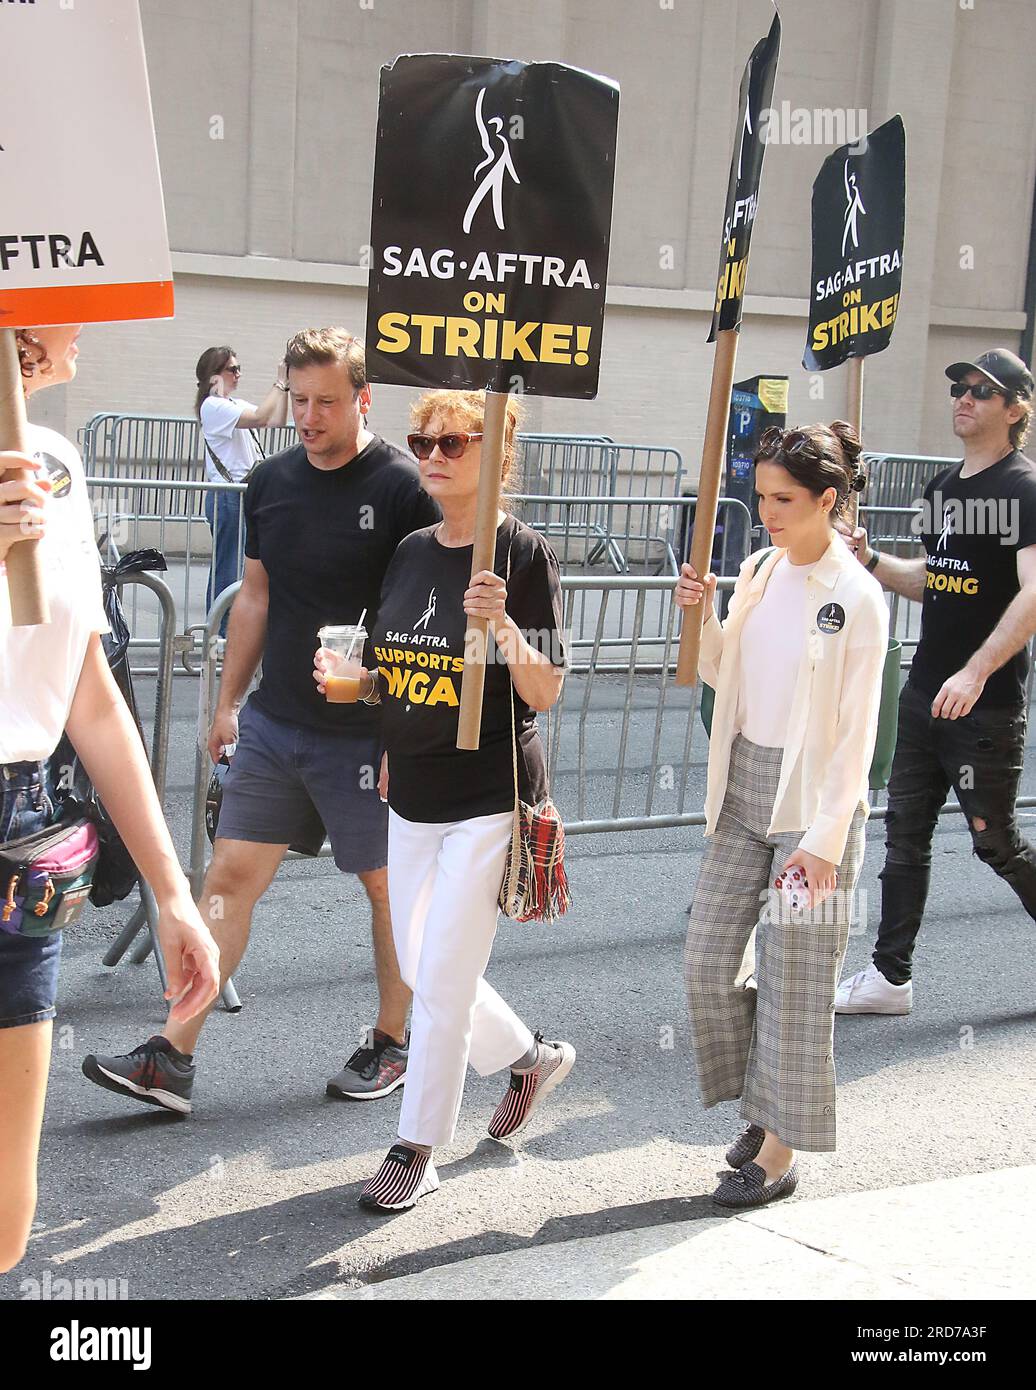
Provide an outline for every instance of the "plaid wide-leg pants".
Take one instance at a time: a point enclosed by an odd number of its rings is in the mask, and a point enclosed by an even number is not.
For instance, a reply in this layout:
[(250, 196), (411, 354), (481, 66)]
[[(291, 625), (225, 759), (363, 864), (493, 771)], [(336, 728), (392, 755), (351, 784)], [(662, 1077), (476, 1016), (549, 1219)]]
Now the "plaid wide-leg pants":
[[(752, 744), (739, 735), (733, 742), (727, 790), (714, 835), (708, 841), (689, 920), (685, 954), (685, 975), (694, 1050), (704, 1106), (741, 1097), (743, 1119), (767, 1129), (790, 1147), (814, 1152), (835, 1149), (835, 1073), (833, 1055), (834, 996), (854, 912), (856, 884), (864, 855), (864, 812), (858, 809), (850, 829), (834, 895), (810, 911), (790, 913), (772, 883), (801, 839), (801, 832), (768, 835), (784, 750)], [(734, 985), (753, 928), (757, 991)]]

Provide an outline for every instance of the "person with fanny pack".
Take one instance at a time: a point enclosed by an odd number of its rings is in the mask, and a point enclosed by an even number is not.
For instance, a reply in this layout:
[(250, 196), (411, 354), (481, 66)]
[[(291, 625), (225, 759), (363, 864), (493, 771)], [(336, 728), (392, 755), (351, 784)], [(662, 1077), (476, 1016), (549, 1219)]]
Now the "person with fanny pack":
[[(0, 452), (0, 764), (0, 1116), (0, 1273), (11, 1269), (23, 1256), (36, 1205), (36, 1166), (45, 1099), (63, 930), (76, 918), (89, 890), (88, 825), (70, 827), (76, 861), (70, 874), (48, 835), (51, 858), (40, 847), (41, 833), (61, 819), (60, 772), (49, 762), (65, 729), (103, 803), (159, 905), (158, 931), (168, 973), (171, 1016), (185, 1021), (210, 1003), (218, 991), (218, 951), (195, 906), (166, 827), (138, 731), (112, 676), (99, 637), (107, 630), (93, 522), (80, 456), (70, 442), (52, 430), (29, 425), (26, 455)], [(75, 377), (79, 324), (16, 332), (25, 395)], [(39, 626), (12, 627), (5, 562), (12, 545), (37, 536), (51, 621)]]
[[(701, 582), (690, 564), (683, 565), (674, 600), (684, 610), (707, 599), (699, 661), (700, 676), (715, 689), (705, 810), (707, 846), (690, 914), (685, 955), (686, 986), (700, 1088), (705, 1107), (738, 1098), (748, 1127), (725, 1154), (731, 1170), (713, 1194), (713, 1201), (728, 1208), (758, 1207), (793, 1192), (798, 1181), (794, 1150), (829, 1151), (835, 1148), (834, 995), (848, 937), (855, 887), (863, 858), (869, 770), (877, 732), (890, 617), (879, 586), (856, 563), (831, 523), (866, 481), (859, 466), (860, 444), (853, 427), (839, 423), (764, 432), (755, 461), (760, 516), (776, 548), (763, 559), (752, 554), (741, 567), (724, 624), (714, 614), (715, 575)], [(740, 987), (738, 977), (745, 946), (754, 928), (756, 989)], [(784, 878), (807, 881), (801, 898), (785, 897)]]
[[(260, 428), (284, 426), (287, 419), (288, 391), (285, 362), (278, 364), (276, 380), (259, 407), (235, 396), (242, 369), (235, 352), (228, 345), (205, 349), (196, 366), (197, 389), (194, 407), (203, 433), (206, 480), (212, 483), (245, 483), (264, 454), (257, 432)], [(206, 612), (222, 590), (241, 579), (241, 493), (228, 491), (206, 492), (205, 513), (212, 536), (213, 556), (206, 592)], [(220, 634), (225, 636), (227, 620), (224, 616)]]

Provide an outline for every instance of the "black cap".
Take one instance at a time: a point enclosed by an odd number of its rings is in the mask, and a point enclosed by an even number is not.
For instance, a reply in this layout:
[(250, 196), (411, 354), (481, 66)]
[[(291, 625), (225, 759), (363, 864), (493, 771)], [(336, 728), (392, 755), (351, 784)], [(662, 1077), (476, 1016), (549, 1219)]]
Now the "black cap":
[(974, 362), (957, 362), (946, 368), (946, 376), (955, 382), (971, 371), (976, 371), (988, 378), (994, 384), (1026, 400), (1032, 399), (1034, 388), (1034, 378), (1022, 360), (1013, 353), (1005, 349), (994, 349), (978, 356)]

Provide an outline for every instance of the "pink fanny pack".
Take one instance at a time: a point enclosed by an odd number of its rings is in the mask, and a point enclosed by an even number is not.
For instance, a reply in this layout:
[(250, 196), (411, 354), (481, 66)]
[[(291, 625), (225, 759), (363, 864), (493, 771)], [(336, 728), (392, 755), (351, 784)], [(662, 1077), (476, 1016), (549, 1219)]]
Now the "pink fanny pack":
[(0, 846), (0, 929), (12, 935), (40, 937), (62, 929), (79, 917), (89, 896), (99, 853), (98, 833), (93, 820), (78, 814), (79, 806), (68, 805), (68, 816), (54, 826)]

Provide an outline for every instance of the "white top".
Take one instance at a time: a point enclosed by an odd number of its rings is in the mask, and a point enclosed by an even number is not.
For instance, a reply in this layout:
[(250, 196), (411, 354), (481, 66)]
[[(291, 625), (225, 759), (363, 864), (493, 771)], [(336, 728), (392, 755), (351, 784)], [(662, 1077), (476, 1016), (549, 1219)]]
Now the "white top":
[(786, 740), (799, 668), (805, 644), (806, 630), (801, 620), (811, 565), (793, 565), (782, 550), (762, 597), (746, 618), (741, 634), (741, 669), (736, 724), (743, 736), (754, 744), (772, 748), (783, 747)]
[(109, 631), (102, 601), (100, 566), (81, 459), (73, 444), (51, 429), (29, 425), (27, 451), (44, 459), (54, 487), (48, 503), (48, 529), (39, 543), (45, 585), (51, 612), (51, 623), (35, 627), (12, 627), (5, 565), (0, 562), (0, 764), (45, 759), (53, 752), (65, 728), (91, 634)]
[[(883, 668), (888, 641), (889, 613), (880, 585), (855, 558), (837, 533), (821, 558), (808, 568), (800, 617), (804, 635), (784, 745), (779, 782), (768, 833), (803, 832), (799, 847), (837, 865), (841, 861), (850, 823), (858, 807), (867, 808), (868, 776), (876, 738)], [(724, 625), (712, 613), (704, 624), (699, 659), (700, 675), (716, 692), (709, 752), (705, 835), (713, 835), (726, 792), (731, 744), (736, 732), (736, 705), (741, 682), (742, 636), (748, 617), (762, 599), (783, 552), (779, 550), (760, 563), (756, 554), (742, 564)]]
[[(231, 397), (208, 396), (202, 403), (200, 410), (200, 420), (206, 444), (212, 449), (234, 482), (243, 482), (258, 458), (258, 451), (250, 429), (237, 428), (237, 423), (244, 411), (255, 411), (257, 407), (246, 401)], [(207, 481), (226, 482), (215, 467), (206, 448), (204, 452)]]

